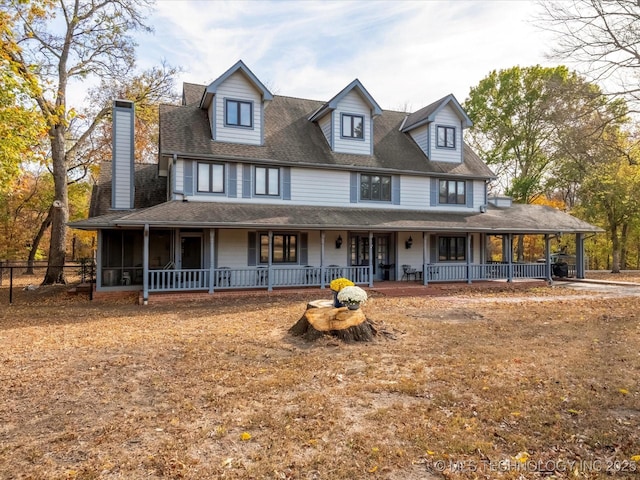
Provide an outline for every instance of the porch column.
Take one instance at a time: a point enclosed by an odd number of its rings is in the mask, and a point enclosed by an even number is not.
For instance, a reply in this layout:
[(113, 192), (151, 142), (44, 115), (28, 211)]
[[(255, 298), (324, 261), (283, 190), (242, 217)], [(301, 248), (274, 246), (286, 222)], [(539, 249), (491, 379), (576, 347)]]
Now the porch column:
[(215, 276), (214, 278), (215, 272), (214, 273), (215, 265), (215, 253), (214, 249), (215, 243), (215, 229), (211, 228), (209, 238), (209, 251), (210, 255), (209, 264), (210, 262), (209, 271), (209, 294), (212, 294), (214, 291), (214, 283)]
[(576, 278), (581, 279), (585, 279), (585, 267), (584, 244), (584, 233), (576, 233)]
[(551, 254), (550, 250), (551, 246), (550, 239), (550, 235), (545, 233), (545, 256), (546, 276), (546, 280), (550, 285), (552, 281), (551, 260)]
[(471, 235), (468, 231), (466, 234), (466, 257), (467, 279), (467, 283), (470, 284), (472, 283), (471, 266)]
[(513, 234), (510, 233), (506, 235), (506, 244), (507, 250), (506, 252), (508, 256), (508, 276), (507, 280), (510, 284), (513, 280)]
[(102, 259), (103, 237), (103, 230), (98, 230), (97, 232), (96, 269), (95, 275), (96, 275), (95, 282), (96, 280), (96, 290), (101, 289), (102, 287), (102, 280), (103, 276), (102, 271)]
[(324, 267), (325, 262), (324, 258), (325, 254), (325, 239), (326, 235), (323, 229), (320, 233), (320, 242), (321, 246), (320, 253), (320, 288), (325, 290), (325, 265)]
[(369, 230), (369, 287), (373, 287), (373, 232)]
[(272, 269), (272, 264), (273, 242), (273, 231), (269, 230), (268, 233), (268, 265), (267, 269), (268, 283), (268, 291), (272, 291), (272, 284), (273, 280)]
[(147, 224), (144, 225), (143, 242), (143, 305), (148, 305), (149, 289), (149, 225)]
[(429, 267), (427, 264), (428, 255), (427, 242), (428, 236), (427, 232), (423, 232), (422, 250), (423, 258), (423, 285), (428, 285), (428, 281), (429, 273), (428, 269)]

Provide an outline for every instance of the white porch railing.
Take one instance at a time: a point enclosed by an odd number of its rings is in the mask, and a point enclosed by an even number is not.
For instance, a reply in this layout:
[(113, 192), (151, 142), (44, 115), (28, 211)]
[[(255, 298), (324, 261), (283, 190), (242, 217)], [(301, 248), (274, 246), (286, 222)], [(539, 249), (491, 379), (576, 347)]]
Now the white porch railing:
[(181, 270), (149, 270), (149, 292), (166, 291), (182, 291), (205, 290), (209, 289), (209, 269), (185, 269)]
[[(370, 270), (368, 266), (331, 266), (325, 267), (305, 266), (297, 267), (276, 267), (197, 269), (177, 270), (149, 270), (148, 292), (193, 291), (228, 289), (268, 288), (314, 286), (329, 286), (332, 279), (345, 277), (360, 285), (368, 285), (370, 281)], [(439, 282), (471, 281), (500, 279), (547, 278), (547, 265), (543, 263), (513, 264), (499, 263), (477, 264), (424, 264), (423, 269), (426, 283)], [(213, 273), (213, 285), (209, 282)]]
[(544, 263), (526, 263), (528, 264), (514, 263), (510, 264), (504, 263), (473, 264), (469, 265), (465, 264), (446, 264), (428, 264), (424, 265), (425, 279), (428, 282), (445, 282), (450, 281), (508, 279), (522, 279), (526, 278), (541, 279), (547, 278), (547, 265)]
[[(348, 278), (357, 284), (369, 284), (369, 266), (337, 267), (319, 267), (307, 266), (305, 267), (274, 267), (270, 269), (266, 267), (248, 268), (221, 268), (213, 269), (213, 290), (224, 289), (265, 288), (307, 286), (328, 286), (333, 279), (341, 277)], [(210, 290), (211, 269), (199, 269), (197, 270), (149, 270), (149, 292), (172, 291), (183, 291)]]

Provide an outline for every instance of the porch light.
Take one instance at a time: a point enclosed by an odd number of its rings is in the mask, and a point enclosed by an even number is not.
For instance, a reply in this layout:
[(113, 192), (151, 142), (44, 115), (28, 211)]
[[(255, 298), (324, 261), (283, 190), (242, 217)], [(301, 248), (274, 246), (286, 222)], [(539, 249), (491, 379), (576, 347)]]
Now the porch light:
[(410, 249), (412, 247), (413, 243), (412, 237), (411, 236), (406, 240), (405, 245), (406, 249)]
[(335, 243), (336, 249), (340, 249), (343, 241), (341, 235), (339, 235), (336, 240)]

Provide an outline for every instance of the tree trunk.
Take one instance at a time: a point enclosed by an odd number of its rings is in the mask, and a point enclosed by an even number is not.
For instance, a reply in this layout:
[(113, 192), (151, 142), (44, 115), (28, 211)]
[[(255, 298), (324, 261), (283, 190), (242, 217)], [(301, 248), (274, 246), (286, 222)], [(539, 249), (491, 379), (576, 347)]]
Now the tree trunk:
[(617, 225), (612, 225), (611, 231), (612, 251), (613, 256), (612, 261), (612, 273), (620, 273), (620, 243), (617, 230)]
[(34, 239), (33, 240), (31, 250), (30, 250), (27, 262), (27, 269), (25, 274), (34, 275), (33, 267), (34, 269), (35, 258), (40, 242), (44, 234), (51, 224), (52, 217), (54, 208), (53, 206), (49, 208), (48, 214), (42, 223)]
[(523, 262), (524, 260), (524, 235), (519, 235), (517, 236), (516, 257), (516, 261), (519, 262)]
[(628, 238), (629, 226), (630, 228), (629, 222), (625, 222), (622, 226), (622, 230), (620, 238), (620, 269), (627, 269), (628, 255)]
[(50, 129), (52, 165), (55, 193), (53, 207), (53, 213), (51, 221), (51, 238), (47, 270), (42, 285), (48, 285), (58, 283), (66, 284), (63, 267), (65, 262), (68, 213), (68, 192), (65, 150), (64, 125), (56, 125)]
[(350, 310), (345, 307), (337, 308), (323, 306), (316, 302), (310, 302), (305, 313), (288, 331), (295, 336), (302, 336), (305, 340), (313, 341), (325, 335), (333, 336), (346, 342), (363, 341), (371, 341), (377, 333), (376, 329), (369, 321), (361, 310)]

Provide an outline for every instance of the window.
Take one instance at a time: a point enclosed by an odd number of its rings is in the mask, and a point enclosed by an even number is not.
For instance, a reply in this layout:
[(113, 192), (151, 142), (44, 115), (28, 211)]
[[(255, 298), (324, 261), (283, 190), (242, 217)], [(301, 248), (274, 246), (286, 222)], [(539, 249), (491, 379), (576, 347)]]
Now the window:
[[(296, 234), (273, 234), (272, 257), (272, 263), (297, 263), (298, 259), (298, 238)], [(260, 263), (268, 264), (268, 251), (269, 241), (268, 234), (262, 233), (260, 236)]]
[(252, 103), (246, 101), (226, 100), (226, 109), (225, 124), (230, 126), (251, 127), (253, 126), (252, 117)]
[(455, 149), (455, 127), (437, 126), (437, 147), (446, 148), (450, 148)]
[(438, 258), (440, 262), (453, 261), (466, 261), (466, 237), (439, 237), (438, 247), (439, 249), (438, 254)]
[(349, 138), (360, 139), (364, 139), (364, 117), (360, 115), (342, 114), (342, 137)]
[(220, 164), (204, 163), (198, 163), (197, 180), (197, 188), (198, 192), (217, 193), (224, 193), (224, 166)]
[(462, 205), (466, 204), (466, 200), (465, 187), (466, 183), (465, 181), (445, 180), (440, 180), (439, 185), (439, 204), (453, 204)]
[(383, 201), (391, 201), (391, 176), (360, 174), (360, 200)]
[(255, 169), (255, 195), (262, 195), (279, 196), (279, 168), (257, 167)]

